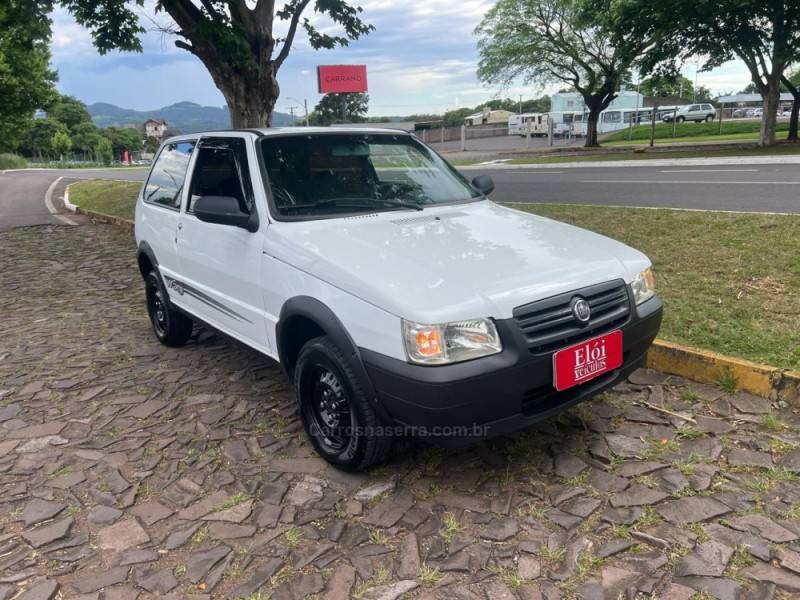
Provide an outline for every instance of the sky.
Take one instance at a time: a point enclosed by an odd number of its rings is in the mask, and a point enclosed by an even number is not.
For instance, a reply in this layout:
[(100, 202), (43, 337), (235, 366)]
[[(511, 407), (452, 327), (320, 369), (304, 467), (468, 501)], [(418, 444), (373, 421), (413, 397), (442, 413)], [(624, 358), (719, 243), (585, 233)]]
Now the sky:
[[(361, 0), (364, 19), (376, 27), (375, 31), (345, 48), (328, 51), (313, 51), (299, 33), (291, 54), (279, 72), (281, 96), (276, 107), (278, 111), (301, 113), (303, 100), (307, 100), (311, 110), (319, 100), (316, 81), (316, 66), (320, 64), (367, 64), (370, 90), (370, 115), (381, 116), (438, 113), (451, 109), (478, 105), (497, 97), (534, 98), (557, 90), (519, 84), (504, 89), (483, 86), (476, 77), (478, 54), (473, 31), (495, 0), (402, 0)], [(59, 91), (75, 96), (87, 104), (106, 102), (126, 108), (148, 111), (181, 101), (191, 101), (203, 105), (224, 106), (224, 99), (199, 60), (174, 46), (175, 38), (158, 30), (170, 24), (169, 17), (152, 11), (153, 0), (147, 0), (141, 12), (141, 23), (149, 30), (143, 37), (144, 53), (116, 53), (100, 56), (92, 46), (90, 35), (77, 24), (65, 10), (57, 9), (53, 15), (53, 65), (59, 71)], [(749, 84), (750, 77), (743, 64), (732, 62), (712, 71), (698, 73), (698, 83), (717, 93), (737, 91)], [(695, 64), (687, 64), (682, 72), (693, 81), (695, 75)], [(321, 21), (320, 26), (326, 28), (331, 24)]]

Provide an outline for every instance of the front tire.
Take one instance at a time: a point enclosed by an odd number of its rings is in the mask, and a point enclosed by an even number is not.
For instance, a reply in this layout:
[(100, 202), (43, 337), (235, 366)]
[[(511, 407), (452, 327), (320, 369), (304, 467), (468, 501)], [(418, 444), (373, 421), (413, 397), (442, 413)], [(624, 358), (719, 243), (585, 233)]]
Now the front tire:
[(704, 120), (708, 123), (711, 123), (714, 119), (713, 115), (707, 115), (706, 119)]
[(686, 119), (682, 116), (678, 116), (676, 120), (677, 123), (683, 123), (685, 120)]
[(193, 324), (192, 320), (171, 306), (165, 289), (155, 271), (151, 271), (145, 276), (146, 299), (148, 313), (154, 333), (161, 343), (169, 347), (181, 347), (191, 338)]
[(387, 431), (380, 431), (382, 424), (367, 394), (345, 359), (341, 350), (325, 335), (311, 340), (304, 345), (299, 354), (294, 373), (294, 382), (303, 425), (315, 449), (327, 462), (344, 471), (361, 471), (385, 460), (391, 448), (392, 438)]

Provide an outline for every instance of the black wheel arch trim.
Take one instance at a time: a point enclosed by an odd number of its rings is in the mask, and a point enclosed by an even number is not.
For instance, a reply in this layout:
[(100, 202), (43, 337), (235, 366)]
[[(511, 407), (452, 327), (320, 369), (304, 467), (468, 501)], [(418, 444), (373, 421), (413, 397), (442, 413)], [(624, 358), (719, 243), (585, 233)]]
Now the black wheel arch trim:
[(359, 348), (339, 319), (331, 309), (319, 300), (308, 296), (297, 296), (286, 301), (282, 307), (276, 329), (276, 342), (280, 364), (289, 377), (293, 378), (295, 365), (286, 357), (286, 349), (288, 345), (288, 336), (291, 332), (284, 327), (292, 317), (303, 317), (316, 324), (333, 343), (340, 348), (349, 366), (359, 379), (359, 383), (364, 391), (372, 401), (382, 420), (388, 423), (393, 422), (388, 413), (378, 400), (377, 394), (373, 384), (364, 366)]
[(152, 266), (157, 278), (160, 283), (169, 304), (171, 308), (177, 308), (171, 301), (168, 287), (164, 281), (160, 271), (159, 264), (154, 251), (147, 241), (142, 240), (139, 244), (137, 251), (137, 261), (143, 280), (146, 281), (147, 273), (142, 268), (140, 260), (140, 256), (145, 256)]
[(146, 277), (147, 273), (142, 271), (141, 267), (140, 256), (145, 255), (158, 274), (159, 270), (159, 264), (154, 251), (147, 241), (144, 240), (139, 243), (137, 251), (137, 259), (142, 277)]

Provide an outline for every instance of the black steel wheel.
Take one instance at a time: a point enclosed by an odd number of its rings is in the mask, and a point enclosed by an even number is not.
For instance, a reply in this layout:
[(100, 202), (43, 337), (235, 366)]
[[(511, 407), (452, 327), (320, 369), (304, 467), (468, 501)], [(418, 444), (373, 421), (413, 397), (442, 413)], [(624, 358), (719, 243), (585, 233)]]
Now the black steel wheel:
[(324, 365), (315, 365), (311, 376), (312, 384), (311, 396), (308, 403), (309, 417), (314, 430), (313, 434), (329, 453), (340, 453), (347, 449), (350, 445), (353, 426), (353, 417), (347, 391), (336, 373)]
[(172, 307), (165, 289), (155, 271), (150, 271), (145, 278), (145, 286), (146, 304), (148, 313), (154, 333), (161, 343), (167, 346), (175, 347), (184, 345), (191, 336), (193, 324), (189, 318)]
[(294, 371), (294, 380), (298, 403), (303, 425), (316, 451), (327, 461), (338, 468), (347, 471), (361, 471), (386, 459), (392, 444), (391, 430), (384, 427), (373, 406), (374, 399), (368, 396), (362, 384), (340, 349), (328, 338), (324, 336), (309, 340), (300, 350)]

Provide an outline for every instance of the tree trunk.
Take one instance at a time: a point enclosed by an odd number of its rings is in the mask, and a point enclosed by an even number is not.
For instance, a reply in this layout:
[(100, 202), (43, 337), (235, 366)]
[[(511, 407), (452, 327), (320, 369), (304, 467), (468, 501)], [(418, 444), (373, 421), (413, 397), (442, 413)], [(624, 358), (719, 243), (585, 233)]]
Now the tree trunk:
[(763, 98), (763, 111), (759, 144), (761, 147), (774, 145), (776, 141), (776, 131), (777, 111), (780, 100), (780, 74), (769, 77), (766, 93)]
[(258, 128), (268, 128), (272, 126), (272, 113), (280, 93), (280, 89), (271, 63), (265, 68), (257, 70), (238, 71), (231, 70), (218, 76), (212, 75), (218, 87), (225, 97), (230, 113), (231, 127), (235, 129)]
[(790, 115), (789, 132), (788, 130), (787, 140), (792, 141), (798, 141), (798, 118), (800, 114), (800, 91), (796, 94), (793, 90), (793, 106)]
[(790, 117), (789, 129), (787, 137), (788, 141), (798, 141), (798, 117), (800, 114), (800, 86), (795, 86), (786, 76), (782, 76), (782, 81), (787, 90), (790, 92), (793, 98), (793, 102)]
[(600, 114), (600, 110), (597, 107), (593, 108), (590, 107), (587, 122), (587, 129), (585, 145), (588, 148), (599, 147), (597, 128)]

